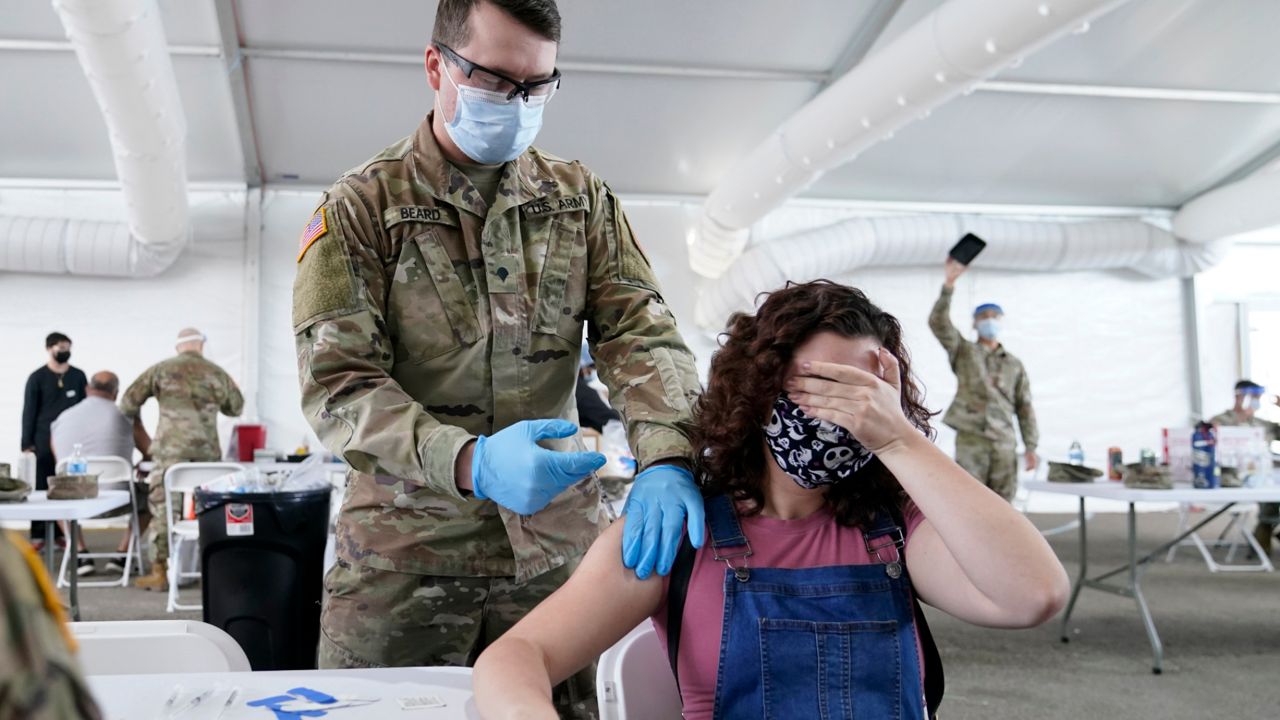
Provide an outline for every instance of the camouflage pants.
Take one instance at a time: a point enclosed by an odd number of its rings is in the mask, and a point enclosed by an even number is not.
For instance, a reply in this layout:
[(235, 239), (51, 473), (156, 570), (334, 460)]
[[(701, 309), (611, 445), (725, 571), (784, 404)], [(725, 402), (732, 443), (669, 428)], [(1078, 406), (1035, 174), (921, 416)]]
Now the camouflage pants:
[[(553, 570), (524, 583), (515, 583), (511, 577), (456, 577), (415, 575), (354, 566), (341, 559), (326, 575), (317, 666), (321, 669), (424, 666), (472, 666), (480, 653), (569, 578), (573, 566)], [(594, 663), (554, 688), (554, 701), (561, 718), (595, 719), (596, 711)]]
[[(147, 505), (152, 519), (148, 527), (147, 538), (151, 548), (149, 561), (153, 563), (169, 560), (169, 546), (168, 531), (172, 520), (165, 511), (165, 502), (163, 480), (164, 474), (168, 467), (181, 462), (215, 462), (220, 459), (215, 457), (211, 459), (207, 458), (155, 459), (154, 465), (147, 479), (149, 487)], [(175, 493), (172, 502), (172, 509), (177, 516), (182, 512), (182, 494)]]
[(1017, 457), (1016, 446), (999, 443), (979, 435), (958, 431), (956, 438), (956, 462), (974, 477), (1010, 502), (1016, 493), (1017, 485)]
[(1255, 537), (1265, 553), (1270, 554), (1277, 523), (1280, 522), (1280, 504), (1274, 503), (1260, 503), (1255, 530)]

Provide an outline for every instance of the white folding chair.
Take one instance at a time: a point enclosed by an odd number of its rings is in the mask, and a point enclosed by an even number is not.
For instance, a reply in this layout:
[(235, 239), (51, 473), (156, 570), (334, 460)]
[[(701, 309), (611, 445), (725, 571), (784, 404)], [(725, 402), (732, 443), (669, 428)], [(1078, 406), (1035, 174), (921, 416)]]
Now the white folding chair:
[(645, 620), (621, 640), (601, 655), (598, 661), (596, 684), (600, 720), (665, 720), (682, 717), (682, 704), (667, 656), (650, 621)]
[[(130, 534), (126, 552), (78, 552), (79, 559), (124, 558), (124, 567), (119, 580), (99, 581), (78, 581), (78, 587), (127, 587), (131, 572), (141, 572), (142, 565), (139, 526), (139, 510), (133, 490), (134, 469), (129, 460), (116, 456), (91, 456), (86, 458), (89, 474), (98, 474), (99, 489), (124, 490), (130, 493)], [(69, 587), (68, 575), (69, 554), (64, 552), (58, 576), (57, 588)], [(62, 474), (68, 461), (62, 460), (57, 463), (57, 473)]]
[(215, 626), (196, 621), (174, 620), (153, 621), (75, 622), (69, 624), (80, 648), (79, 659), (86, 675), (122, 675), (219, 672), (246, 672), (252, 669), (243, 650), (230, 635)]
[[(1251, 519), (1257, 514), (1258, 504), (1235, 504), (1228, 511), (1228, 522), (1217, 538), (1206, 541), (1199, 533), (1193, 533), (1168, 549), (1165, 562), (1172, 562), (1180, 546), (1195, 546), (1211, 572), (1272, 572), (1274, 567), (1269, 558), (1250, 531)], [(1191, 503), (1180, 503), (1177, 535), (1184, 533), (1191, 524)], [(1241, 545), (1249, 547), (1258, 560), (1254, 563), (1236, 563), (1233, 558)], [(1212, 550), (1224, 547), (1228, 549), (1223, 562), (1217, 562)]]
[(184, 542), (197, 542), (199, 535), (198, 521), (175, 517), (172, 507), (173, 493), (193, 491), (196, 487), (231, 473), (243, 470), (244, 466), (238, 463), (214, 462), (176, 463), (166, 469), (163, 478), (166, 516), (170, 521), (168, 527), (169, 550), (167, 611), (171, 613), (177, 610), (202, 610), (201, 604), (183, 605), (178, 602), (179, 583), (185, 579), (200, 578), (199, 569), (182, 569), (182, 546)]

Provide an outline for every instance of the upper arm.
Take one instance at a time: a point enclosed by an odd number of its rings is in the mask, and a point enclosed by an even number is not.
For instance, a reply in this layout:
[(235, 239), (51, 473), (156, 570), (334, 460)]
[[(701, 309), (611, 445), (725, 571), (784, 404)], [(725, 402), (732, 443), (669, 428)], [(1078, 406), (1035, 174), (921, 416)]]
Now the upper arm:
[(151, 383), (152, 367), (143, 372), (126, 390), (122, 396), (119, 405), (121, 412), (128, 418), (133, 419), (139, 417), (140, 408), (152, 395)]
[(302, 235), (293, 290), (292, 323), (296, 335), (320, 321), (338, 318), (366, 311), (372, 312), (381, 321), (385, 311), (386, 275), (382, 258), (383, 237), (374, 221), (375, 214), (358, 190), (340, 182), (327, 192), (323, 202), (316, 210)]
[(243, 411), (244, 401), (243, 395), (232, 378), (224, 372), (223, 377), (225, 389), (225, 397), (221, 409), (223, 413), (229, 416), (238, 416)]
[(927, 517), (915, 529), (906, 548), (906, 563), (913, 587), (922, 601), (960, 619), (974, 624), (991, 627), (1020, 627), (1021, 625), (1008, 622), (999, 608), (976, 587), (964, 572)]
[(963, 341), (963, 337), (952, 321), (950, 314), (951, 298), (951, 293), (944, 290), (936, 302), (930, 314), (929, 321), (930, 329), (946, 350), (949, 356), (953, 360)]
[(525, 641), (541, 652), (553, 684), (558, 683), (588, 664), (656, 611), (662, 601), (664, 581), (657, 575), (642, 581), (621, 563), (622, 522), (615, 522), (596, 540), (571, 578), (559, 589), (535, 608), (504, 636)]
[(1024, 367), (1019, 366), (1018, 378), (1015, 390), (1015, 401), (1020, 410), (1024, 406), (1030, 406), (1031, 400), (1031, 387), (1028, 375)]

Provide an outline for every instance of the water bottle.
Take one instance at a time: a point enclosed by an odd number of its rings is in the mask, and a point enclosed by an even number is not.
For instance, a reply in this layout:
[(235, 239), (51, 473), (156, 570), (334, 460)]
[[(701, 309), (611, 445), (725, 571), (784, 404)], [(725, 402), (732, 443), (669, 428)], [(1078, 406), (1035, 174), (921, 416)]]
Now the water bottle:
[(1070, 464), (1080, 466), (1084, 465), (1085, 455), (1081, 445), (1078, 441), (1073, 441), (1069, 449), (1068, 458)]
[(1193, 486), (1199, 489), (1210, 489), (1218, 487), (1218, 479), (1216, 471), (1216, 437), (1214, 429), (1210, 423), (1197, 423), (1191, 439)]
[(88, 474), (88, 464), (82, 453), (82, 444), (78, 443), (74, 445), (73, 453), (67, 464), (67, 473), (71, 475), (84, 475)]

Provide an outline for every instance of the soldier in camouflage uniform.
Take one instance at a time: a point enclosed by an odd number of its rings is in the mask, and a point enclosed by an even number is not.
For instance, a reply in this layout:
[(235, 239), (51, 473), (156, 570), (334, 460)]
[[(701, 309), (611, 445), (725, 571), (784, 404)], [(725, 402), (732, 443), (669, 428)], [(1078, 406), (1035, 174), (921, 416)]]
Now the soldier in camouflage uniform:
[(202, 356), (205, 338), (198, 330), (188, 328), (180, 331), (176, 345), (177, 355), (153, 365), (134, 381), (125, 392), (120, 403), (121, 412), (133, 421), (137, 432), (143, 432), (140, 416), (141, 406), (153, 396), (159, 405), (159, 420), (151, 447), (154, 466), (149, 476), (149, 507), (153, 518), (149, 528), (153, 553), (151, 574), (135, 581), (135, 586), (149, 590), (167, 590), (168, 526), (172, 519), (166, 516), (163, 477), (168, 467), (181, 462), (208, 462), (222, 459), (216, 424), (218, 412), (234, 417), (243, 411), (243, 396), (235, 383), (223, 369)]
[(980, 305), (974, 313), (974, 327), (980, 332), (978, 341), (967, 341), (951, 320), (950, 309), (955, 282), (967, 266), (948, 258), (945, 284), (929, 318), (930, 328), (946, 350), (958, 383), (955, 399), (944, 417), (944, 423), (956, 430), (956, 461), (976, 478), (1009, 501), (1017, 490), (1017, 454), (1013, 418), (1016, 414), (1023, 441), (1026, 469), (1033, 470), (1037, 465), (1038, 430), (1032, 404), (1029, 378), (1021, 362), (996, 339), (1002, 310), (994, 304)]
[[(1256, 416), (1256, 412), (1261, 406), (1261, 400), (1266, 388), (1248, 379), (1243, 379), (1235, 384), (1235, 402), (1233, 408), (1213, 417), (1209, 420), (1215, 427), (1230, 426), (1261, 427), (1269, 444), (1280, 440), (1280, 425)], [(1259, 508), (1258, 520), (1254, 533), (1259, 544), (1266, 553), (1270, 554), (1276, 526), (1280, 516), (1280, 503), (1260, 503)], [(1280, 405), (1280, 396), (1275, 396), (1274, 401)]]
[(75, 657), (76, 644), (66, 623), (61, 604), (39, 558), (29, 544), (11, 532), (0, 533), (0, 719), (43, 720), (99, 720), (101, 714), (90, 693)]
[[(576, 427), (575, 386), (583, 329), (627, 428), (641, 471), (626, 511), (632, 563), (639, 573), (668, 572), (688, 516), (691, 536), (702, 537), (701, 501), (687, 469), (691, 451), (684, 429), (698, 385), (694, 363), (615, 195), (584, 166), (529, 147), (538, 122), (526, 115), (546, 102), (559, 79), (553, 71), (560, 26), (554, 2), (442, 1), (426, 63), (437, 106), (414, 133), (346, 174), (328, 190), (301, 237), (293, 312), (304, 411), (324, 444), (353, 468), (337, 525), (337, 564), (326, 577), (319, 659), (321, 668), (420, 665), (470, 665), (485, 647), (567, 579), (582, 554), (607, 524), (597, 485), (586, 475), (604, 461), (597, 453), (568, 453)], [(555, 690), (560, 712), (588, 718), (594, 709), (594, 679), (589, 669)], [(508, 115), (486, 125), (505, 132), (490, 137), (472, 118), (506, 112), (519, 113), (519, 134)]]

